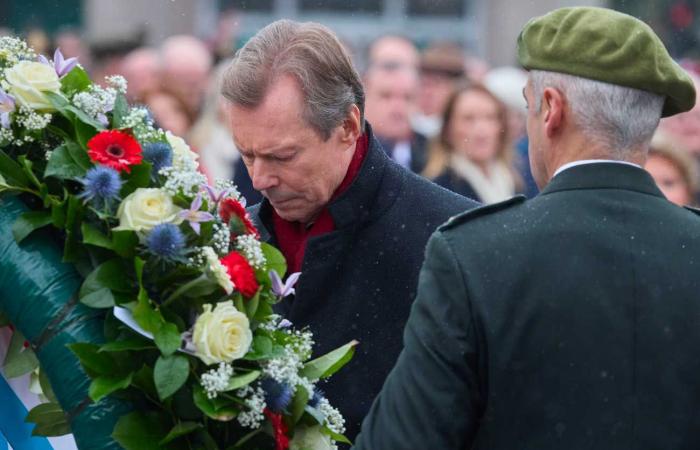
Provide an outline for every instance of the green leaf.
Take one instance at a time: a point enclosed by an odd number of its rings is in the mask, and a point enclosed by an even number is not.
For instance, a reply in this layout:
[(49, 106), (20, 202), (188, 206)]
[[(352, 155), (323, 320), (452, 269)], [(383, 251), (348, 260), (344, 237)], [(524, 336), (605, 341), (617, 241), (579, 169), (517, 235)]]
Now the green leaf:
[(224, 391), (229, 391), (239, 389), (246, 386), (260, 377), (261, 372), (257, 370), (254, 370), (250, 372), (242, 375), (235, 376), (230, 378), (228, 385)]
[(145, 291), (141, 291), (139, 295), (139, 300), (132, 312), (135, 321), (145, 330), (151, 333), (155, 333), (161, 326), (164, 321), (162, 314), (151, 306)]
[(305, 412), (305, 408), (308, 403), (310, 396), (309, 392), (304, 388), (302, 386), (298, 386), (293, 399), (290, 407), (292, 424), (296, 424), (300, 419)]
[(83, 238), (83, 243), (92, 245), (108, 249), (113, 249), (113, 243), (111, 239), (103, 233), (95, 226), (87, 222), (83, 222), (81, 225), (81, 231)]
[(119, 129), (123, 128), (123, 120), (128, 113), (128, 104), (125, 96), (121, 93), (118, 93), (116, 98), (112, 112), (112, 127), (115, 129)]
[(24, 421), (30, 423), (35, 423), (36, 425), (32, 431), (32, 436), (59, 436), (71, 433), (71, 431), (67, 416), (58, 403), (51, 402), (40, 404), (30, 410)]
[(171, 323), (165, 322), (160, 327), (154, 334), (154, 340), (159, 349), (164, 356), (169, 356), (179, 349), (182, 343), (182, 339), (177, 326)]
[(138, 338), (133, 338), (129, 339), (109, 342), (103, 345), (99, 348), (98, 352), (111, 352), (134, 351), (146, 350), (155, 348), (152, 342)]
[(151, 178), (151, 171), (152, 165), (147, 162), (141, 162), (143, 163), (131, 167), (131, 172), (126, 182), (122, 187), (120, 192), (121, 198), (124, 198), (139, 188), (145, 188), (149, 186)]
[(80, 302), (92, 308), (101, 309), (114, 307), (116, 304), (115, 298), (111, 290), (105, 287), (92, 292), (80, 298)]
[(40, 386), (45, 397), (51, 401), (57, 403), (58, 401), (55, 396), (54, 392), (47, 375), (45, 370), (41, 369), (39, 371), (39, 380)]
[(21, 187), (27, 187), (30, 182), (22, 167), (13, 159), (0, 149), (0, 173), (10, 185)]
[(271, 245), (265, 242), (261, 242), (261, 248), (266, 260), (266, 271), (275, 270), (281, 279), (285, 276), (287, 268), (287, 264), (285, 259), (282, 253), (278, 249)]
[(133, 374), (131, 373), (125, 376), (109, 376), (111, 375), (100, 376), (93, 379), (90, 385), (88, 395), (95, 402), (97, 402), (106, 396), (118, 390), (127, 388), (131, 383)]
[(203, 427), (203, 425), (199, 423), (195, 422), (181, 422), (172, 429), (170, 431), (165, 438), (162, 439), (159, 443), (160, 445), (164, 445), (180, 437), (188, 434)]
[(99, 353), (99, 346), (95, 344), (85, 343), (68, 344), (69, 349), (77, 356), (86, 373), (92, 377), (100, 375), (113, 375), (118, 372), (118, 366), (109, 354)]
[(153, 373), (153, 369), (149, 366), (144, 364), (134, 375), (132, 381), (132, 385), (137, 388), (143, 392), (148, 396), (153, 398), (157, 397), (157, 392), (155, 387)]
[(87, 90), (90, 86), (92, 84), (88, 75), (84, 69), (76, 65), (72, 70), (61, 79), (61, 91), (67, 94), (73, 94)]
[(351, 360), (354, 354), (355, 348), (358, 343), (356, 340), (351, 342), (324, 355), (305, 364), (303, 369), (300, 371), (300, 375), (305, 377), (311, 381), (315, 381), (320, 379), (329, 377), (342, 368), (345, 364)]
[(135, 254), (135, 249), (139, 241), (135, 232), (128, 230), (124, 230), (120, 231), (112, 231), (112, 245), (111, 249), (115, 251), (120, 256), (127, 258), (131, 257)]
[(352, 446), (352, 442), (345, 436), (341, 434), (332, 431), (326, 426), (322, 426), (321, 428), (321, 432), (331, 437), (331, 439), (336, 440), (334, 441), (344, 443)]
[(80, 109), (72, 105), (65, 106), (65, 111), (72, 113), (77, 121), (83, 122), (84, 124), (89, 125), (97, 130), (104, 130), (105, 126), (95, 119), (91, 117), (86, 113)]
[(38, 188), (42, 187), (42, 183), (38, 179), (34, 173), (32, 169), (33, 165), (32, 161), (27, 158), (26, 155), (21, 155), (17, 158), (23, 168), (24, 171), (30, 181)]
[(132, 450), (157, 449), (161, 448), (160, 443), (167, 435), (172, 426), (169, 419), (165, 415), (157, 413), (150, 413), (134, 412), (121, 417), (118, 421), (111, 436), (126, 450)]
[(245, 312), (248, 318), (252, 320), (255, 318), (260, 302), (260, 288), (257, 293), (250, 299), (245, 303)]
[(189, 375), (189, 362), (186, 357), (178, 355), (175, 355), (166, 357), (162, 356), (156, 361), (154, 369), (154, 380), (157, 392), (161, 400), (164, 400), (173, 394), (186, 382)]
[(80, 259), (81, 254), (85, 254), (85, 249), (79, 244), (78, 237), (79, 230), (78, 225), (83, 217), (84, 207), (78, 198), (72, 195), (68, 197), (68, 205), (66, 214), (65, 231), (66, 233), (64, 249), (64, 262), (68, 262), (77, 263)]
[(193, 392), (193, 399), (195, 404), (206, 416), (219, 421), (225, 421), (232, 420), (239, 412), (232, 402), (226, 400), (221, 398), (213, 399), (208, 398), (203, 388), (199, 385), (195, 385)]
[[(67, 142), (54, 149), (49, 160), (44, 173), (44, 177), (55, 177), (61, 179), (72, 179), (82, 177), (85, 175), (89, 166), (89, 158), (86, 152), (81, 149), (77, 144), (73, 143)], [(86, 165), (86, 157), (87, 159), (87, 168)]]
[(87, 149), (87, 145), (90, 140), (99, 132), (95, 127), (80, 120), (76, 120), (75, 123), (75, 132), (78, 143), (82, 149)]
[(49, 211), (30, 211), (24, 213), (17, 218), (12, 227), (12, 231), (14, 239), (18, 243), (22, 242), (26, 237), (34, 231), (50, 224), (53, 222), (51, 214)]
[(4, 375), (8, 378), (13, 378), (21, 376), (31, 372), (40, 365), (34, 352), (31, 348), (24, 348), (25, 338), (18, 330), (15, 330), (11, 338), (10, 342), (3, 365)]

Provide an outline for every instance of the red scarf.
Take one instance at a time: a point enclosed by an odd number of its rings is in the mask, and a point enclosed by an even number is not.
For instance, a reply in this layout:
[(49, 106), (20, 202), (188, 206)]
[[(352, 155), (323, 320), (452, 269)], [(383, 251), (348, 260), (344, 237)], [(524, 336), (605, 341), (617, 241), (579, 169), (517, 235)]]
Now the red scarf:
[[(272, 215), (274, 231), (280, 249), (287, 261), (289, 273), (300, 272), (307, 243), (310, 238), (335, 231), (335, 225), (331, 215), (326, 205), (313, 224), (308, 228), (299, 222), (290, 222), (280, 217), (274, 210)], [(363, 161), (368, 151), (369, 143), (367, 134), (363, 134), (358, 138), (356, 148), (344, 179), (332, 195), (330, 203), (347, 190), (358, 174)]]

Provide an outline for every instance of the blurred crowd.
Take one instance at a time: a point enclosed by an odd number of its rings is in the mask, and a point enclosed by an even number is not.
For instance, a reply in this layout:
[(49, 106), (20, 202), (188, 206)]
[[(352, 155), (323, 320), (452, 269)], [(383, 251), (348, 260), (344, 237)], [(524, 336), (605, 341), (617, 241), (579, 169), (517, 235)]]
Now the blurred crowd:
[[(385, 35), (370, 43), (366, 49), (351, 49), (362, 75), (366, 93), (366, 117), (387, 153), (399, 164), (453, 191), (485, 203), (498, 202), (520, 192), (531, 198), (539, 192), (529, 171), (526, 126), (527, 111), (522, 92), (528, 75), (517, 67), (492, 67), (453, 42), (432, 42), (420, 49), (408, 38), (398, 35)], [(254, 189), (232, 140), (224, 105), (219, 92), (219, 82), (236, 48), (235, 27), (222, 19), (220, 38), (208, 42), (189, 35), (170, 36), (157, 46), (117, 45), (111, 48), (90, 48), (77, 30), (65, 30), (51, 37), (41, 30), (31, 30), (25, 37), (37, 52), (51, 55), (58, 46), (66, 57), (77, 56), (96, 82), (111, 74), (120, 74), (127, 78), (129, 101), (148, 107), (157, 125), (187, 139), (193, 149), (199, 153), (203, 170), (209, 178), (233, 179), (250, 204), (257, 203), (261, 196)], [(699, 103), (692, 111), (662, 120), (654, 138), (646, 167), (668, 199), (678, 204), (696, 205), (700, 199), (700, 107)], [(700, 63), (687, 61), (682, 63), (700, 86)]]

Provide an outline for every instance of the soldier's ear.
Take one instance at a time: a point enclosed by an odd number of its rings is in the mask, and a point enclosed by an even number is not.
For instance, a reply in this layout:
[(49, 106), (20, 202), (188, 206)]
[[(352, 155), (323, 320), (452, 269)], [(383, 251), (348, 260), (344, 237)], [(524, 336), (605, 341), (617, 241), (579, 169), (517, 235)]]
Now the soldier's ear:
[(565, 99), (561, 91), (549, 87), (544, 89), (542, 103), (542, 108), (544, 124), (544, 129), (547, 136), (550, 138), (559, 133), (563, 123), (565, 103)]

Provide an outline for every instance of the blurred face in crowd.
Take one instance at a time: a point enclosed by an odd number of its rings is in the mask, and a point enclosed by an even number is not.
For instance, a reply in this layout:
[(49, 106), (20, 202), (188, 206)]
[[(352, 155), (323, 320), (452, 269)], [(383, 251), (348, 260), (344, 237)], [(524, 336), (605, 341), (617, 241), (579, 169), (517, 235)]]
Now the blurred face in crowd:
[(234, 141), (241, 154), (255, 188), (267, 198), (279, 216), (286, 220), (309, 224), (318, 216), (344, 178), (353, 155), (356, 141), (361, 132), (359, 108), (353, 107), (344, 122), (333, 130), (329, 139), (324, 141), (317, 131), (304, 120), (303, 115), (305, 100), (299, 85), (295, 79), (289, 76), (282, 76), (270, 86), (261, 104), (250, 109), (234, 104), (228, 106)]
[(366, 97), (365, 112), (368, 121), (372, 124), (374, 132), (380, 137), (397, 141), (410, 139), (412, 134), (410, 119), (415, 110), (415, 106), (418, 90), (417, 78), (414, 71), (397, 69), (398, 70), (387, 70), (378, 68), (369, 70), (365, 83), (365, 93)]
[(150, 94), (144, 102), (152, 113), (157, 124), (164, 129), (169, 131), (178, 136), (185, 136), (189, 129), (191, 124), (183, 104), (175, 97), (167, 93), (161, 92)]
[[(672, 136), (685, 148), (686, 148), (697, 157), (700, 157), (700, 101), (692, 110), (667, 118), (661, 120), (659, 127)], [(700, 86), (696, 86), (696, 89), (700, 89)]]
[(678, 205), (688, 205), (693, 203), (693, 199), (691, 190), (677, 165), (669, 159), (663, 156), (651, 153), (645, 165), (645, 169), (651, 174), (659, 188), (668, 200)]
[(469, 89), (460, 94), (455, 102), (453, 112), (448, 125), (449, 129), (448, 135), (454, 151), (462, 155), (478, 165), (484, 166), (497, 158), (500, 145), (504, 131), (504, 125), (501, 121), (500, 105), (488, 94), (479, 90)]
[(204, 44), (196, 38), (189, 36), (173, 36), (164, 42), (161, 52), (163, 82), (167, 88), (182, 98), (186, 103), (188, 108), (193, 112), (198, 110), (208, 82), (210, 72), (212, 68), (212, 57)]
[(452, 92), (455, 87), (455, 83), (453, 79), (447, 76), (434, 72), (424, 71), (420, 74), (419, 97), (418, 105), (422, 113), (428, 116), (433, 116), (441, 114)]
[(146, 94), (159, 90), (160, 76), (160, 66), (158, 54), (156, 50), (147, 48), (139, 48), (129, 53), (122, 62), (121, 72), (127, 80), (128, 84), (127, 95), (131, 101), (143, 101)]

